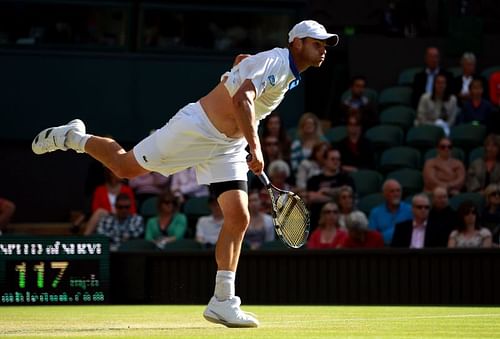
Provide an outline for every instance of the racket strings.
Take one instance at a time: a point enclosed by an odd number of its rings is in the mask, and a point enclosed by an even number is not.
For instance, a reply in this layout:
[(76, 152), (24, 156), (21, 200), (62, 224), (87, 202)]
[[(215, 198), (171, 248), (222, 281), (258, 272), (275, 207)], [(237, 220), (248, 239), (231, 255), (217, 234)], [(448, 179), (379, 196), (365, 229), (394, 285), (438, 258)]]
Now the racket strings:
[(300, 247), (307, 241), (309, 224), (309, 214), (305, 205), (299, 198), (293, 195), (288, 195), (287, 199), (281, 199), (286, 201), (277, 214), (277, 222), (280, 227), (280, 230), (284, 239), (293, 247)]

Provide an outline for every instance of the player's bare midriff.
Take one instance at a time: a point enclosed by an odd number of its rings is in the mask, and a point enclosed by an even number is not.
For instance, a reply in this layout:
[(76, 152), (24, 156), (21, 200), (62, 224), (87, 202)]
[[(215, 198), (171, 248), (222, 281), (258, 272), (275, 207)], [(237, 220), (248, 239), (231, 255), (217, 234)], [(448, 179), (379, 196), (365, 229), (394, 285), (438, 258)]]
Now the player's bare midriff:
[(232, 99), (223, 83), (221, 82), (208, 94), (200, 99), (200, 103), (207, 115), (209, 119), (218, 131), (231, 138), (239, 138), (243, 137), (243, 133), (240, 130), (234, 117), (235, 111)]

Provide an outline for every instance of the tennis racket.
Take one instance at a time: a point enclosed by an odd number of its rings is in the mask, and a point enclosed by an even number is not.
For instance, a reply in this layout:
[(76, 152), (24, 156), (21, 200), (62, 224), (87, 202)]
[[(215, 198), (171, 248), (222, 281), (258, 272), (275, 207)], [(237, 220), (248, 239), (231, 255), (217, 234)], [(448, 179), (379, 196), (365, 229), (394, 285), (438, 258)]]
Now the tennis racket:
[[(262, 175), (256, 175), (268, 191), (272, 204), (272, 218), (276, 233), (281, 241), (291, 248), (299, 248), (306, 243), (310, 230), (310, 218), (308, 209), (302, 199), (295, 193), (288, 191), (279, 189), (272, 184), (266, 174), (263, 171)], [(250, 153), (247, 157), (247, 162), (253, 158)]]

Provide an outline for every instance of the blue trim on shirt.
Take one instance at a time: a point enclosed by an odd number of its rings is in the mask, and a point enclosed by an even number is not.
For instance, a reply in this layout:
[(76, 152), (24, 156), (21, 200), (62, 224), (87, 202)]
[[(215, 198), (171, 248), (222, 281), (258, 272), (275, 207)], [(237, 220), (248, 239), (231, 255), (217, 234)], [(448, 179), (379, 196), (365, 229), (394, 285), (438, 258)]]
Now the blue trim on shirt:
[(299, 71), (298, 68), (297, 68), (292, 55), (290, 51), (289, 52), (289, 65), (293, 75), (295, 76), (295, 80), (291, 81), (289, 85), (288, 90), (290, 90), (298, 86), (301, 80), (301, 76)]

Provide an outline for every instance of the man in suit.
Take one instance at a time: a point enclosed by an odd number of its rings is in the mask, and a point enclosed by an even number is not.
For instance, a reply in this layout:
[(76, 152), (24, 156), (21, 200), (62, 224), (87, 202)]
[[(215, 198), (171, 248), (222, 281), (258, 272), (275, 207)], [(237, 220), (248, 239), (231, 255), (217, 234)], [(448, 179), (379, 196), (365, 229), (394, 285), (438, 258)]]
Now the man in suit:
[[(462, 56), (460, 62), (462, 69), (462, 74), (461, 74), (454, 78), (453, 82), (451, 84), (452, 93), (459, 99), (458, 102), (459, 106), (462, 107), (464, 103), (471, 99), (470, 86), (473, 80), (480, 80), (483, 88), (486, 89), (487, 87), (487, 83), (485, 79), (476, 72), (476, 58), (474, 54), (470, 52), (465, 52)], [(483, 99), (487, 99), (486, 92), (485, 90), (482, 94)]]
[(434, 47), (428, 47), (425, 54), (424, 58), (425, 68), (420, 72), (415, 75), (412, 87), (412, 103), (414, 107), (417, 107), (419, 101), (422, 94), (427, 93), (432, 93), (433, 87), (434, 79), (436, 75), (441, 74), (445, 75), (448, 81), (446, 82), (450, 84), (452, 80), (452, 75), (444, 69), (440, 68), (440, 53), (438, 48)]
[(417, 248), (437, 247), (441, 246), (439, 234), (439, 225), (433, 224), (429, 219), (430, 201), (427, 195), (423, 193), (414, 196), (412, 200), (412, 209), (413, 219), (396, 224), (391, 244), (391, 247), (408, 248)]

